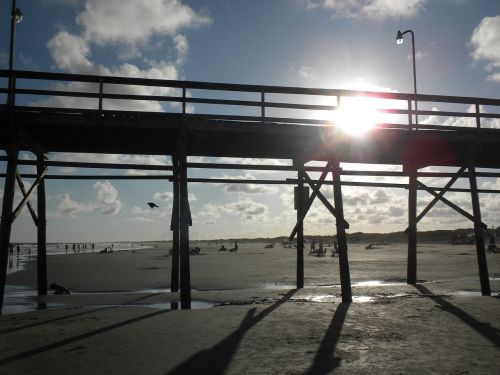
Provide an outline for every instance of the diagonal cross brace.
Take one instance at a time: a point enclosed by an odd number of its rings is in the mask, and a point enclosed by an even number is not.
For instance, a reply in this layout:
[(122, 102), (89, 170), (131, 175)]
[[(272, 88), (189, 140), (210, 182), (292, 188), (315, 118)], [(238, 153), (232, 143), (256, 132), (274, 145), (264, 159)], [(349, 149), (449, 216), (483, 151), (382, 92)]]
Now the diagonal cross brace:
[(12, 214), (11, 218), (11, 222), (15, 222), (13, 221), (18, 217), (21, 212), (23, 208), (28, 202), (31, 196), (35, 189), (43, 179), (49, 168), (45, 167), (43, 171), (38, 175), (35, 181), (26, 194), (23, 199), (16, 208)]
[[(326, 165), (316, 185), (313, 182), (305, 172), (304, 175), (307, 182), (311, 187), (313, 191), (308, 201), (305, 206), (300, 218), (295, 225), (289, 237), (289, 241), (292, 241), (297, 233), (299, 225), (305, 218), (316, 196), (318, 196), (327, 209), (337, 218), (336, 210), (328, 201), (320, 191), (320, 189), (330, 170), (333, 163), (330, 160)], [(349, 223), (344, 220), (344, 224), (346, 228), (349, 228)]]
[[(470, 220), (474, 222), (475, 221), (474, 216), (462, 209), (458, 206), (442, 196), (439, 199), (444, 203)], [(421, 182), (417, 181), (418, 185), (435, 197), (437, 197), (439, 194)], [(485, 223), (481, 222), (481, 226), (483, 229), (487, 229), (487, 225)]]
[[(313, 192), (310, 197), (303, 210), (300, 218), (295, 225), (289, 237), (289, 241), (292, 241), (296, 234), (297, 234), (298, 228), (301, 222), (303, 222), (303, 221), (317, 194), (316, 190), (313, 190)], [(318, 181), (317, 185), (318, 189), (320, 188), (327, 176), (331, 167), (332, 162), (328, 162)]]
[[(318, 197), (325, 206), (336, 219), (338, 214), (336, 210), (333, 206), (320, 191), (320, 187), (317, 187), (310, 178), (307, 173), (304, 173), (305, 178), (307, 182), (315, 193), (316, 193)], [(344, 227), (349, 230), (349, 224), (344, 218)]]
[[(27, 195), (24, 184), (22, 180), (18, 171), (16, 171), (16, 179), (19, 187), (23, 195), (24, 198)], [(28, 200), (27, 202), (27, 206), (34, 222), (37, 227), (38, 227), (38, 219), (36, 214), (30, 202)]]
[[(416, 223), (418, 223), (430, 210), (444, 195), (453, 184), (462, 176), (466, 169), (466, 167), (461, 167), (457, 172), (444, 187), (427, 206), (417, 217), (416, 219)], [(404, 232), (404, 233), (408, 233), (409, 228), (407, 227)]]

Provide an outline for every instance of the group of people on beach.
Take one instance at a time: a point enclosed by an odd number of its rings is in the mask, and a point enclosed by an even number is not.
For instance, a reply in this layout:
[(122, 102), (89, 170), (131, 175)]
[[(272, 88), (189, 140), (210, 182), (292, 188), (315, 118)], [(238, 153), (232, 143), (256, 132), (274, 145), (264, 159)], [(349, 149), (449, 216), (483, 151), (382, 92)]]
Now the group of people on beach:
[(220, 251), (227, 251), (227, 250), (230, 252), (237, 252), (238, 250), (238, 245), (236, 241), (234, 242), (234, 246), (228, 250), (222, 243), (221, 247), (217, 250)]
[[(317, 248), (316, 247), (316, 241), (312, 240), (310, 247), (310, 250), (309, 255), (314, 255), (320, 257), (325, 256), (327, 251), (327, 247), (324, 247), (323, 243), (324, 242), (320, 241)], [(333, 245), (331, 249), (331, 256), (335, 258), (338, 253), (338, 244), (336, 240), (334, 240)]]
[[(85, 252), (86, 249), (89, 244), (85, 243), (74, 243), (70, 246), (74, 254), (75, 253)], [(66, 255), (68, 252), (69, 246), (66, 242), (65, 247)], [(91, 245), (92, 252), (94, 252), (95, 246), (95, 245), (93, 242)]]

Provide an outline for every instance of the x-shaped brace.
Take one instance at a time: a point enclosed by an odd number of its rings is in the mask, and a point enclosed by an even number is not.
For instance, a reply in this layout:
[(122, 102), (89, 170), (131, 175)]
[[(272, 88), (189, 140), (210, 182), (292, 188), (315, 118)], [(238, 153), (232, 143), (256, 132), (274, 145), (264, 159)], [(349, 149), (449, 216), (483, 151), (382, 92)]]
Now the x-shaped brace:
[[(474, 222), (474, 216), (470, 214), (461, 208), (444, 197), (444, 195), (453, 184), (462, 176), (466, 169), (466, 167), (461, 167), (440, 192), (438, 193), (421, 182), (417, 181), (417, 185), (435, 197), (434, 198), (421, 213), (417, 216), (416, 220), (417, 224), (429, 211), (438, 201), (441, 201), (470, 220)], [(480, 223), (484, 230), (488, 226), (484, 223)], [(405, 231), (406, 234), (408, 232), (409, 228), (408, 227)]]
[[(35, 181), (26, 193), (24, 189), (24, 186), (17, 172), (16, 174), (16, 178), (20, 184), (21, 191), (23, 192), (23, 198), (22, 200), (13, 212), (11, 218), (11, 222), (14, 222), (21, 212), (25, 205), (31, 206), (29, 203), (29, 199), (44, 177), (47, 172), (48, 168), (46, 166), (41, 173), (37, 177)], [(33, 217), (34, 211), (32, 212), (32, 208), (31, 208), (32, 216), (38, 226), (38, 219), (35, 220), (36, 215)]]
[[(328, 162), (319, 179), (317, 185), (313, 182), (306, 172), (304, 172), (304, 177), (306, 181), (312, 189), (312, 193), (308, 201), (307, 201), (299, 219), (295, 225), (289, 237), (289, 241), (292, 241), (297, 233), (300, 223), (302, 223), (306, 216), (314, 200), (317, 196), (333, 216), (337, 218), (337, 213), (335, 209), (331, 204), (321, 192), (320, 189), (323, 183), (331, 169), (333, 162)], [(347, 230), (349, 227), (349, 223), (344, 220), (344, 225)]]

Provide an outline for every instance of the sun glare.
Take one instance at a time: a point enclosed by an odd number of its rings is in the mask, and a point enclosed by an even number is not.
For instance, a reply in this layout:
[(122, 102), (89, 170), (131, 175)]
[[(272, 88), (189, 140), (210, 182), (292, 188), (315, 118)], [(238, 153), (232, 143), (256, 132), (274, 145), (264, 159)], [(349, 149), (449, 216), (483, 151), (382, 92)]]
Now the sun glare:
[(376, 99), (363, 97), (343, 97), (339, 107), (336, 111), (332, 113), (332, 119), (337, 127), (341, 128), (345, 132), (353, 136), (361, 136), (374, 127), (376, 124), (381, 122), (381, 114), (378, 110), (379, 107)]

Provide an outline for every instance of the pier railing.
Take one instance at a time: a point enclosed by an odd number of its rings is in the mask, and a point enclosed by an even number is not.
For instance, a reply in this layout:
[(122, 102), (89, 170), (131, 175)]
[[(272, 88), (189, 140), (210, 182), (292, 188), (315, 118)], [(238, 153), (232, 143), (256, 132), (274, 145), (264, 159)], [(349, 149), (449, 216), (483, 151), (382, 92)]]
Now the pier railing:
[[(452, 96), (330, 89), (218, 83), (172, 80), (86, 75), (44, 72), (12, 71), (12, 90), (8, 89), (9, 70), (0, 70), (0, 93), (6, 97), (2, 102), (11, 103), (18, 110), (32, 110), (79, 113), (91, 112), (101, 116), (108, 114), (152, 116), (162, 115), (234, 121), (337, 126), (338, 118), (334, 115), (342, 110), (344, 103), (351, 101), (350, 107), (362, 112), (366, 110), (365, 103), (359, 100), (370, 101), (370, 107), (383, 117), (376, 116), (374, 127), (387, 128), (457, 130), (457, 127), (466, 130), (490, 128), (500, 128), (500, 99)], [(416, 112), (414, 104), (417, 100), (420, 109)], [(6, 100), (9, 95), (12, 101)]]

